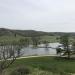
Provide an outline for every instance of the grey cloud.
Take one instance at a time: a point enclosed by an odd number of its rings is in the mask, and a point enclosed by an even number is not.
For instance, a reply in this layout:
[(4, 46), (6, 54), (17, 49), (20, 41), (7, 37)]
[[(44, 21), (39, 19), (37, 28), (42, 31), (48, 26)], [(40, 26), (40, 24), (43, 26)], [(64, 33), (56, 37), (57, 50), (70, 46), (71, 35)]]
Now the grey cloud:
[(74, 28), (75, 28), (74, 24), (75, 25), (75, 0), (0, 0), (0, 27), (4, 27), (16, 29), (31, 29), (35, 30), (50, 31), (64, 31), (68, 32), (68, 31), (70, 32), (75, 31)]

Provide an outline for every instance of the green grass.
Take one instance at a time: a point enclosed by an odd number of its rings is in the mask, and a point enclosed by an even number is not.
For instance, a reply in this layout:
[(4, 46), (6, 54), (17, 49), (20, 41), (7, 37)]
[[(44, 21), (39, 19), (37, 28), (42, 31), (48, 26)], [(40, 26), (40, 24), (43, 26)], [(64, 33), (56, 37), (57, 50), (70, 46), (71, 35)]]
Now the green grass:
[[(17, 60), (10, 66), (10, 68), (9, 68), (8, 71), (9, 69), (14, 69), (15, 67), (17, 67), (17, 66), (22, 66), (23, 65), (23, 66), (29, 66), (29, 67), (33, 67), (34, 69), (36, 68), (44, 71), (48, 71), (49, 72), (55, 73), (60, 75), (60, 74), (62, 75), (65, 75), (65, 73), (75, 73), (75, 60), (67, 60), (67, 59), (56, 58), (56, 57), (49, 57), (48, 55), (47, 57), (37, 57), (37, 58), (25, 58), (25, 59), (19, 59), (19, 60)], [(62, 74), (61, 74), (62, 73)], [(68, 74), (67, 75), (68, 75)]]
[(49, 36), (45, 35), (47, 36), (41, 36), (41, 41), (45, 41), (45, 40), (49, 42), (53, 42), (51, 43), (55, 42), (58, 42), (59, 40), (58, 41), (59, 36)]

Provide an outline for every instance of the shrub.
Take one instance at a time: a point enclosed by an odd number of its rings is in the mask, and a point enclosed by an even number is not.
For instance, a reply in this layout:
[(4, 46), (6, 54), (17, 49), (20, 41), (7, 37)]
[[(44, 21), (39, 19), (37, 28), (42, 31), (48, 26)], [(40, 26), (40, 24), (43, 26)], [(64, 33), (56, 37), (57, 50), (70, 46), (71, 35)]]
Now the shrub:
[(13, 72), (12, 70), (11, 75), (28, 75), (30, 73), (30, 69), (26, 67), (20, 67), (16, 68)]

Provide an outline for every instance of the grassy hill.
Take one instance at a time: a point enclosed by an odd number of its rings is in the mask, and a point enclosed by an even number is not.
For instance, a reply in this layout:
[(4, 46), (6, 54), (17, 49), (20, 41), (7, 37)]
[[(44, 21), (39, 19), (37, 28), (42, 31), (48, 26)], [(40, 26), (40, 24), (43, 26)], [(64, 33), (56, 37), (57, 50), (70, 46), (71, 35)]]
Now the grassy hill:
[[(41, 40), (42, 41), (47, 40), (49, 42), (55, 42), (59, 41), (59, 37), (65, 34), (66, 34), (65, 32), (45, 32), (41, 31), (29, 30), (14, 30), (10, 29), (0, 28), (0, 42), (4, 41), (7, 42), (17, 41), (21, 39), (22, 38), (29, 38), (30, 41), (31, 39), (30, 38), (34, 36), (40, 36)], [(67, 33), (67, 34), (69, 34), (71, 38), (69, 39), (73, 40), (75, 36), (75, 35), (74, 31), (73, 33)]]
[(0, 36), (6, 35), (7, 36), (11, 36), (11, 35), (15, 36), (15, 34), (18, 35), (27, 37), (36, 36), (49, 35), (47, 34), (49, 33), (40, 31), (30, 30), (14, 30), (2, 28), (0, 28)]
[[(65, 32), (45, 32), (41, 31), (29, 30), (15, 30), (3, 28), (0, 28), (0, 36), (7, 35), (5, 36), (13, 35), (14, 37), (15, 34), (18, 35), (27, 37), (36, 36), (48, 35), (51, 36), (60, 36), (66, 34)], [(68, 32), (70, 33), (66, 33), (72, 36), (75, 36), (75, 32)]]

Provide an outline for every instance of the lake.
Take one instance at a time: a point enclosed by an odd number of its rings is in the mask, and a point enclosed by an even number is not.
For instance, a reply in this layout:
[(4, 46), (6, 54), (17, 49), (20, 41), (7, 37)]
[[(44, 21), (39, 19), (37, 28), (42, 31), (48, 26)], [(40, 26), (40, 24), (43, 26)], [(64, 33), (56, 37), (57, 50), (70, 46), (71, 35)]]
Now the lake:
[[(43, 55), (56, 55), (56, 49), (55, 48), (59, 47), (57, 46), (61, 44), (57, 43), (49, 43), (48, 47), (53, 47), (51, 48), (45, 48), (45, 44), (38, 45), (38, 48), (33, 48), (31, 44), (29, 47), (27, 47), (22, 49), (21, 52), (23, 55), (24, 56), (29, 56), (38, 55), (36, 56)], [(41, 48), (40, 49), (40, 47), (41, 47)]]

